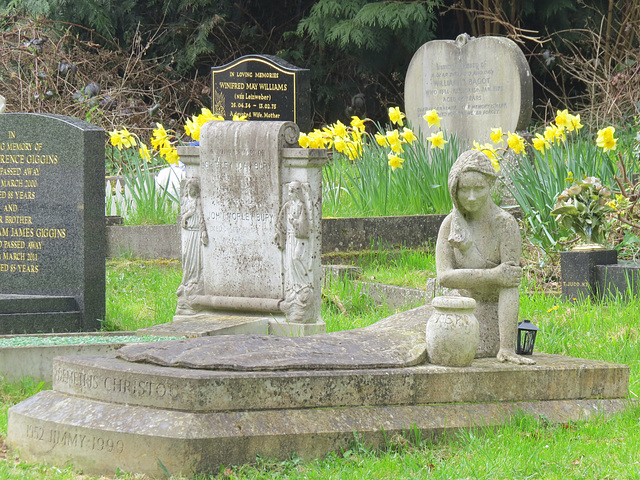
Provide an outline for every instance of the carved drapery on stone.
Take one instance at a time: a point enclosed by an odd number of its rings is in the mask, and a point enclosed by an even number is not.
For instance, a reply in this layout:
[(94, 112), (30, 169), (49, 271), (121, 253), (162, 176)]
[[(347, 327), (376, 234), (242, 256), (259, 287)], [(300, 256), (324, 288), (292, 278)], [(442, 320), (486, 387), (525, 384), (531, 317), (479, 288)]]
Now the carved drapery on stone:
[(288, 184), (288, 198), (279, 213), (277, 225), (276, 244), (284, 253), (285, 297), (280, 307), (289, 321), (298, 322), (304, 321), (310, 317), (309, 309), (314, 307), (313, 296), (314, 289), (312, 261), (313, 243), (313, 237), (312, 233), (314, 230), (310, 188), (309, 184), (297, 181), (293, 181)]
[(203, 293), (204, 289), (202, 278), (203, 254), (203, 246), (208, 245), (208, 237), (201, 204), (200, 183), (198, 178), (192, 177), (183, 185), (181, 199), (182, 253), (182, 265), (183, 275), (181, 284), (177, 291), (178, 300), (176, 314), (188, 314), (195, 313), (196, 309), (193, 301), (195, 296)]

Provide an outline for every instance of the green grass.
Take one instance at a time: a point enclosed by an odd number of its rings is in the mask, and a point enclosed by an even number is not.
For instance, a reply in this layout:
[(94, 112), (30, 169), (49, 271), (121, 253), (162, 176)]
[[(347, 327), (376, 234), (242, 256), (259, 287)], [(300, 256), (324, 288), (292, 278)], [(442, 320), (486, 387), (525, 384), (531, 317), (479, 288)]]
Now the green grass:
[(182, 275), (179, 261), (163, 260), (140, 261), (120, 258), (108, 261), (106, 279), (106, 318), (102, 329), (106, 331), (130, 331), (172, 321), (176, 306), (176, 290), (180, 284)]
[[(640, 448), (640, 406), (631, 405), (628, 409), (608, 419), (596, 417), (586, 421), (557, 425), (523, 416), (495, 429), (478, 429), (461, 433), (449, 433), (435, 444), (428, 439), (415, 443), (400, 437), (390, 438), (383, 450), (374, 450), (355, 441), (347, 450), (306, 462), (294, 456), (285, 462), (259, 458), (256, 464), (227, 468), (219, 478), (258, 479), (479, 479), (629, 479), (640, 477), (640, 462), (636, 453)], [(640, 361), (640, 300), (636, 297), (627, 302), (615, 298), (605, 302), (581, 302), (572, 304), (529, 285), (521, 290), (521, 318), (528, 318), (541, 328), (536, 347), (539, 351), (627, 364), (630, 368), (630, 398), (636, 399), (640, 390), (638, 368)], [(142, 262), (122, 259), (108, 264), (108, 299), (119, 304), (134, 303), (128, 322), (150, 323), (160, 319), (156, 296), (167, 295), (170, 317), (175, 307), (175, 289), (181, 278), (176, 262)], [(386, 307), (377, 305), (361, 291), (361, 287), (345, 280), (332, 280), (323, 293), (323, 316), (330, 331), (365, 326), (392, 313)], [(427, 253), (406, 250), (398, 252), (366, 253), (356, 254), (363, 265), (363, 275), (388, 275), (384, 281), (412, 285), (419, 284), (423, 277), (422, 271), (433, 268), (433, 257)], [(69, 480), (86, 480), (95, 478), (75, 475), (69, 470), (5, 460), (0, 457), (0, 479)], [(0, 383), (0, 436), (6, 436), (6, 408), (46, 387), (26, 380), (19, 384)], [(118, 478), (126, 479), (143, 478), (123, 473)], [(214, 477), (200, 476), (196, 480), (208, 480)]]

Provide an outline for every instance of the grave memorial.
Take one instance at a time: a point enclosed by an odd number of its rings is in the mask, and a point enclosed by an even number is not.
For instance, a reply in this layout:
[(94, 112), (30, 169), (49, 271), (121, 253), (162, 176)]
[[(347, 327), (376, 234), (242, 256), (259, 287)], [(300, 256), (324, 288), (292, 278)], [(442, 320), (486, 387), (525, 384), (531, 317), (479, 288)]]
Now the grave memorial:
[(309, 70), (296, 67), (276, 56), (264, 55), (248, 55), (239, 58), (228, 64), (212, 68), (213, 112), (222, 116), (226, 119), (231, 119), (233, 115), (246, 116), (248, 120), (281, 121), (290, 121), (296, 123), (302, 131), (309, 131), (311, 127)]
[(237, 333), (271, 333), (296, 336), (323, 333), (326, 327), (320, 316), (321, 290), (321, 167), (327, 160), (325, 150), (298, 148), (299, 129), (293, 122), (248, 122), (208, 122), (201, 130), (200, 146), (178, 150), (186, 167), (186, 178), (182, 193), (182, 253), (183, 275), (174, 322), (145, 329), (146, 333), (205, 335)]
[[(390, 316), (365, 328), (300, 337), (282, 337), (271, 335), (222, 335), (163, 342), (159, 345), (128, 345), (115, 354), (90, 357), (56, 357), (53, 368), (53, 390), (43, 391), (9, 409), (7, 445), (25, 460), (73, 465), (87, 474), (113, 474), (117, 469), (154, 476), (220, 472), (223, 467), (256, 461), (256, 454), (266, 458), (290, 458), (292, 451), (306, 460), (348, 447), (356, 434), (362, 443), (381, 447), (389, 437), (416, 429), (426, 438), (476, 426), (490, 427), (526, 413), (562, 423), (623, 410), (628, 404), (629, 368), (624, 365), (538, 353), (530, 357), (534, 364), (500, 354), (513, 347), (511, 339), (498, 338), (500, 351), (474, 358), (468, 366), (442, 366), (428, 363), (428, 327), (435, 308), (428, 305)], [(285, 161), (278, 174), (280, 199), (273, 222), (265, 232), (276, 233), (275, 247), (262, 242), (261, 248), (281, 251), (283, 258), (300, 259), (298, 240), (310, 239), (304, 231), (304, 183), (311, 183), (309, 162), (287, 146), (292, 124), (240, 126), (231, 122), (210, 122), (204, 133), (222, 144), (204, 142), (201, 163), (193, 162), (186, 172), (201, 174), (201, 198), (205, 221), (215, 220), (235, 231), (241, 221), (248, 225), (241, 235), (260, 230), (254, 217), (271, 198), (244, 210), (231, 199), (234, 210), (221, 210), (207, 192), (207, 182), (227, 182), (243, 192), (251, 186), (238, 158), (250, 156), (253, 169), (270, 161), (258, 153), (279, 137)], [(278, 289), (268, 272), (255, 271), (249, 256), (246, 261), (255, 285), (249, 291), (264, 298), (252, 297), (247, 303), (271, 303), (272, 289), (282, 296), (288, 285), (296, 285), (299, 273), (285, 273)], [(509, 302), (519, 276), (514, 269), (496, 267)], [(239, 273), (227, 272), (231, 292), (241, 293)], [(234, 145), (232, 154), (219, 136), (226, 132), (229, 138), (250, 137)], [(207, 223), (207, 248), (215, 242), (216, 223)], [(223, 286), (205, 281), (203, 289), (211, 295)], [(476, 181), (461, 174), (464, 189)], [(484, 287), (489, 277), (476, 285), (461, 285), (466, 288)], [(222, 297), (228, 307), (241, 300)], [(209, 170), (219, 169), (210, 180), (203, 180)], [(459, 196), (468, 210), (474, 203)], [(476, 252), (463, 263), (478, 260)], [(198, 241), (205, 236), (194, 226)], [(284, 253), (292, 240), (293, 254)], [(490, 244), (480, 249), (492, 253)], [(188, 195), (197, 199), (197, 188)]]
[(455, 40), (434, 40), (423, 45), (416, 51), (408, 67), (405, 84), (405, 112), (413, 127), (426, 133), (429, 127), (423, 116), (426, 111), (436, 109), (441, 118), (441, 128), (449, 134), (455, 134), (469, 145), (475, 140), (482, 144), (490, 141), (491, 128), (501, 127), (505, 132), (524, 129), (528, 126), (531, 116), (533, 101), (532, 77), (527, 61), (519, 47), (512, 41), (506, 38), (489, 36), (477, 38), (462, 34)]
[(104, 208), (104, 134), (103, 129), (73, 118), (46, 114), (4, 113), (0, 115), (0, 333), (43, 333), (98, 330), (105, 313), (105, 231)]

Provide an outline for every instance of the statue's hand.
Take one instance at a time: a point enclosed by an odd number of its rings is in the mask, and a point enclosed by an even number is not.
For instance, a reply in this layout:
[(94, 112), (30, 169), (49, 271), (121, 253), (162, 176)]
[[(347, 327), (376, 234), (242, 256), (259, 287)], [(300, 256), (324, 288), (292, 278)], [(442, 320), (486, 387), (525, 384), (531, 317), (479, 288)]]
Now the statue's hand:
[(522, 272), (522, 268), (512, 263), (507, 262), (501, 264), (497, 267), (495, 269), (497, 276), (497, 282), (500, 286), (505, 287), (518, 287), (521, 282)]

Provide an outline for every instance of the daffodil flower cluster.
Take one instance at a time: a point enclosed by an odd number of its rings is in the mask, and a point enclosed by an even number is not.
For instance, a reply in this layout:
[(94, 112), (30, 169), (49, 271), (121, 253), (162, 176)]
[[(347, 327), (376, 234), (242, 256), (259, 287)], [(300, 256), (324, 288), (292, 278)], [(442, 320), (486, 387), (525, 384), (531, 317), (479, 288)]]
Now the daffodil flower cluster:
[(363, 138), (365, 134), (365, 124), (366, 120), (361, 119), (357, 116), (353, 116), (349, 126), (344, 125), (341, 121), (337, 121), (336, 123), (326, 126), (321, 129), (316, 129), (308, 134), (300, 133), (299, 140), (299, 145), (304, 148), (334, 148), (337, 152), (345, 154), (349, 159), (354, 160), (362, 154)]
[[(175, 164), (179, 161), (176, 146), (180, 142), (175, 133), (171, 130), (166, 130), (164, 126), (160, 123), (156, 123), (151, 140), (151, 149), (135, 135), (131, 133), (125, 128), (109, 132), (111, 144), (120, 150), (138, 147), (138, 152), (141, 158), (149, 162), (157, 155), (164, 159), (171, 164)], [(191, 137), (194, 141), (199, 141), (201, 127), (209, 121), (221, 121), (225, 119), (222, 116), (214, 114), (207, 108), (202, 108), (200, 115), (194, 115), (188, 120), (184, 126), (185, 133)], [(240, 116), (234, 115), (233, 121), (242, 121), (246, 120), (246, 116)]]
[(566, 180), (572, 184), (558, 196), (556, 205), (550, 214), (556, 215), (556, 220), (563, 228), (572, 230), (588, 243), (592, 242), (603, 244), (607, 231), (607, 215), (617, 210), (616, 203), (609, 189), (602, 185), (600, 179), (593, 177), (585, 177), (581, 180), (574, 179), (573, 175), (570, 171)]

